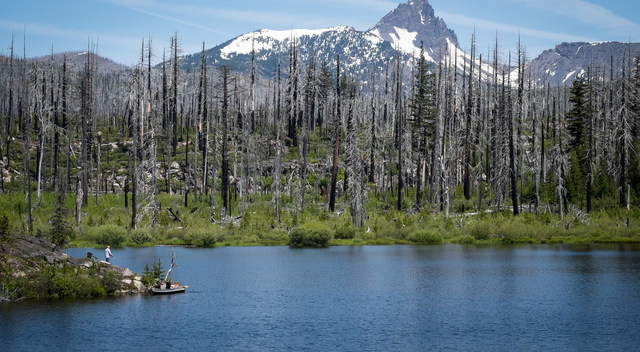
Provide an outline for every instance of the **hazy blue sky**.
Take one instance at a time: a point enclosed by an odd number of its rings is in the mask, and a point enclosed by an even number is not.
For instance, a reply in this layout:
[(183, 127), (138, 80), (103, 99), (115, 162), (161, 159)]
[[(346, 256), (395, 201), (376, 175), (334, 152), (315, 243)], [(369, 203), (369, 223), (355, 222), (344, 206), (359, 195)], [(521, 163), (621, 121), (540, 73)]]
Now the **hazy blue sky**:
[[(194, 0), (21, 0), (6, 1), (0, 14), (0, 53), (8, 55), (13, 32), (16, 52), (22, 55), (25, 38), (27, 57), (46, 55), (51, 52), (52, 46), (55, 52), (86, 49), (89, 39), (96, 45), (99, 54), (128, 65), (138, 62), (141, 40), (151, 37), (156, 62), (161, 61), (163, 48), (169, 48), (169, 39), (177, 31), (181, 51), (186, 54), (201, 50), (203, 40), (208, 48), (220, 44), (237, 36), (260, 28), (279, 29), (303, 28), (316, 29), (347, 24), (359, 30), (366, 30), (374, 25), (387, 13), (394, 9), (400, 2), (385, 0), (266, 0), (218, 1)], [(449, 27), (455, 31), (462, 49), (470, 47), (471, 35), (475, 29), (479, 51), (486, 52), (493, 45), (497, 34), (502, 52), (515, 49), (519, 33), (530, 59), (562, 42), (569, 41), (640, 41), (640, 0), (429, 0), (437, 16), (443, 18)]]

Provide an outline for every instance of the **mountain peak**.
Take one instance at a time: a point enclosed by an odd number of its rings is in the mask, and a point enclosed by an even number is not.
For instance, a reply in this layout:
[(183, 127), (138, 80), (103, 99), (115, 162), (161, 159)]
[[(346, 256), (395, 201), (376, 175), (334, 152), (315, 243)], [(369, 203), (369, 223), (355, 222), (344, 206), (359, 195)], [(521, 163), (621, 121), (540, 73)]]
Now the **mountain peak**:
[(445, 51), (449, 43), (457, 47), (458, 41), (454, 32), (446, 26), (445, 22), (440, 18), (436, 17), (432, 7), (427, 0), (411, 0), (406, 3), (401, 4), (395, 9), (382, 18), (375, 26), (371, 28), (368, 32), (378, 37), (383, 40), (388, 41), (394, 46), (407, 53), (411, 53), (418, 50), (421, 40), (424, 44), (425, 50), (433, 54), (437, 54), (438, 50)]

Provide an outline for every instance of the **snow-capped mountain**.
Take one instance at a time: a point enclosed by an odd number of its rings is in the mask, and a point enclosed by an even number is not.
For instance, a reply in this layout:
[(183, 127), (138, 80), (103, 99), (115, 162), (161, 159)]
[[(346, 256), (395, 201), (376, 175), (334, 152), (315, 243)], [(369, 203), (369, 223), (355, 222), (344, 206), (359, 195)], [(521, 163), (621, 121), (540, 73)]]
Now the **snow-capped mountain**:
[(614, 42), (592, 43), (579, 42), (575, 43), (563, 43), (558, 45), (553, 49), (546, 50), (528, 64), (533, 76), (537, 77), (538, 83), (544, 84), (549, 83), (553, 86), (569, 85), (581, 74), (585, 74), (590, 66), (600, 76), (606, 75), (606, 79), (610, 77), (612, 64), (615, 69), (613, 73), (614, 77), (620, 77), (624, 59), (629, 66), (629, 57), (633, 60), (640, 52), (640, 43), (626, 43)]
[[(414, 59), (419, 55), (421, 42), (424, 46), (426, 60), (436, 63), (442, 60), (455, 65), (460, 73), (468, 72), (471, 61), (470, 51), (460, 49), (456, 35), (435, 12), (427, 0), (408, 0), (386, 15), (375, 25), (367, 31), (361, 31), (345, 26), (311, 30), (305, 29), (296, 29), (280, 31), (264, 29), (242, 35), (206, 51), (209, 64), (215, 66), (227, 65), (233, 71), (244, 73), (250, 72), (252, 47), (255, 51), (255, 61), (258, 72), (267, 77), (273, 76), (279, 60), (284, 71), (288, 68), (290, 47), (295, 40), (299, 67), (304, 67), (312, 56), (317, 65), (326, 64), (330, 70), (335, 70), (336, 58), (339, 54), (342, 70), (362, 82), (367, 82), (371, 76), (371, 69), (375, 68), (378, 75), (383, 74), (392, 57), (399, 56), (404, 64), (404, 74), (409, 76)], [(632, 58), (640, 53), (640, 43), (627, 44), (611, 43), (564, 43), (544, 52), (527, 66), (540, 85), (549, 82), (554, 85), (571, 84), (577, 75), (591, 66), (597, 65), (601, 68), (609, 68), (612, 56), (615, 68), (621, 68), (625, 50), (630, 50)], [(199, 69), (201, 62), (201, 52), (182, 57), (181, 64), (184, 69)], [(485, 57), (480, 71), (485, 79), (493, 77), (493, 68)], [(518, 70), (509, 69), (500, 63), (498, 69), (510, 71), (509, 77), (515, 84)], [(478, 73), (479, 60), (476, 56), (474, 64), (474, 74)]]
[[(335, 68), (337, 55), (340, 55), (341, 64), (343, 68), (353, 75), (360, 77), (370, 76), (370, 69), (374, 65), (378, 68), (382, 67), (388, 58), (393, 55), (394, 50), (390, 43), (384, 41), (370, 33), (358, 31), (351, 27), (342, 26), (316, 30), (296, 29), (281, 31), (264, 29), (242, 35), (206, 51), (208, 63), (217, 66), (227, 65), (232, 71), (247, 72), (251, 69), (251, 52), (255, 51), (256, 68), (265, 76), (274, 76), (279, 59), (284, 72), (288, 67), (290, 46), (295, 42), (299, 63), (302, 67), (307, 64), (312, 55), (317, 65), (325, 63), (331, 68)], [(183, 58), (182, 65), (187, 68), (199, 68), (201, 61), (201, 52)]]
[[(406, 66), (419, 54), (420, 42), (424, 41), (425, 55), (429, 61), (436, 62), (440, 56), (446, 56), (448, 50), (455, 50), (458, 55), (465, 56), (457, 47), (457, 39), (454, 32), (448, 28), (442, 19), (436, 17), (433, 9), (427, 0), (412, 0), (407, 3), (401, 4), (368, 31), (361, 31), (345, 26), (314, 30), (298, 29), (279, 31), (264, 29), (242, 35), (206, 51), (209, 64), (216, 66), (227, 65), (230, 69), (246, 73), (250, 68), (252, 47), (255, 51), (256, 65), (265, 76), (273, 76), (279, 59), (283, 68), (288, 65), (288, 55), (291, 44), (295, 41), (299, 60), (304, 66), (312, 55), (317, 64), (325, 63), (332, 71), (336, 65), (336, 57), (340, 54), (342, 69), (362, 81), (370, 80), (372, 66), (379, 73), (383, 72), (390, 59), (399, 54)], [(184, 68), (198, 69), (201, 61), (201, 52), (183, 57), (182, 64)], [(463, 59), (458, 64), (462, 65)]]

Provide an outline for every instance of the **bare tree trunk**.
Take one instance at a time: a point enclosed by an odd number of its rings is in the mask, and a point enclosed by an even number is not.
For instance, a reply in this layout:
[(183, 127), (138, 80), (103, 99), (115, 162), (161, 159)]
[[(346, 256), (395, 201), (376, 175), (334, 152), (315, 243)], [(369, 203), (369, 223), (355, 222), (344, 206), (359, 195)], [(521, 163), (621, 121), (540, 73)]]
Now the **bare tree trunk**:
[(280, 112), (281, 98), (280, 63), (278, 59), (277, 67), (275, 91), (274, 93), (275, 107), (275, 111), (274, 122), (276, 130), (276, 141), (275, 148), (276, 158), (275, 162), (272, 187), (273, 191), (273, 196), (275, 204), (275, 216), (278, 223), (281, 224), (280, 213), (280, 193), (282, 170), (282, 126)]
[(220, 220), (223, 225), (226, 212), (229, 207), (229, 176), (228, 145), (228, 130), (227, 126), (228, 118), (228, 102), (229, 98), (228, 89), (228, 80), (229, 72), (227, 67), (223, 65), (222, 70), (222, 108), (221, 114), (222, 124), (222, 128), (221, 165), (221, 192), (222, 204)]
[[(132, 207), (131, 220), (131, 228), (136, 230), (137, 224), (138, 192), (138, 155), (140, 146), (139, 135), (139, 125), (138, 120), (135, 116), (131, 119), (133, 124), (132, 127), (133, 131), (132, 136), (133, 142), (133, 146), (131, 150), (131, 157), (133, 161), (133, 165), (131, 171), (131, 186), (132, 196), (131, 203)], [(141, 72), (139, 72), (134, 79), (136, 79), (136, 86), (138, 89), (138, 93), (136, 96), (135, 109), (138, 113), (142, 113), (142, 104), (140, 94), (141, 78), (140, 76)]]
[(66, 174), (65, 181), (63, 185), (65, 192), (71, 187), (71, 177), (70, 173), (71, 165), (70, 161), (71, 153), (71, 133), (69, 127), (68, 117), (67, 115), (68, 111), (67, 92), (68, 88), (67, 73), (67, 57), (68, 56), (64, 55), (63, 62), (63, 70), (62, 93), (62, 128), (66, 135), (67, 144), (66, 155)]
[(376, 142), (376, 113), (375, 90), (375, 65), (372, 65), (371, 76), (371, 127), (371, 145), (369, 161), (369, 168), (368, 181), (373, 184), (374, 188), (376, 188), (374, 176), (375, 174), (375, 166)]
[(207, 66), (206, 62), (207, 58), (205, 51), (205, 43), (203, 42), (202, 60), (201, 67), (201, 74), (199, 98), (198, 107), (200, 119), (200, 124), (199, 128), (204, 130), (200, 132), (204, 134), (203, 156), (203, 167), (201, 195), (207, 191), (208, 183), (208, 159), (209, 137), (209, 126), (207, 86)]
[(81, 214), (82, 216), (81, 209), (82, 205), (83, 193), (81, 181), (79, 177), (76, 180), (76, 195), (75, 202), (76, 208), (75, 206), (76, 212), (76, 222), (79, 226), (81, 223)]
[(472, 35), (471, 52), (471, 56), (468, 83), (468, 92), (467, 101), (465, 130), (464, 151), (464, 172), (463, 191), (465, 199), (469, 200), (471, 196), (471, 182), (470, 178), (471, 150), (472, 131), (471, 127), (473, 118), (474, 109), (473, 105), (474, 101), (473, 90), (473, 73), (475, 57), (475, 34)]
[(589, 67), (587, 80), (588, 82), (588, 98), (589, 110), (587, 116), (587, 139), (588, 137), (587, 146), (587, 157), (586, 164), (587, 162), (586, 189), (586, 210), (588, 214), (592, 209), (592, 194), (593, 172), (594, 174), (593, 165), (594, 162), (593, 157), (594, 140), (593, 132), (594, 128), (593, 123), (593, 104), (594, 98), (593, 94), (594, 88), (594, 84), (592, 80), (592, 76), (591, 67)]
[(397, 171), (398, 181), (397, 204), (397, 210), (402, 210), (403, 175), (404, 170), (403, 167), (403, 145), (404, 125), (402, 108), (401, 103), (401, 84), (400, 61), (398, 56), (396, 59), (397, 64), (396, 67), (396, 84), (395, 95), (396, 133), (398, 154)]
[(25, 181), (24, 187), (26, 193), (28, 214), (27, 225), (27, 230), (30, 234), (32, 231), (32, 207), (31, 194), (30, 151), (31, 146), (30, 137), (30, 131), (31, 125), (28, 99), (29, 95), (26, 65), (26, 56), (22, 59), (24, 60), (23, 65), (24, 84), (22, 100), (22, 108), (20, 112), (22, 116), (23, 126), (23, 132), (24, 154), (23, 161), (24, 183)]
[(340, 141), (340, 129), (341, 109), (340, 102), (341, 104), (340, 81), (340, 55), (337, 56), (336, 81), (336, 99), (337, 109), (336, 114), (334, 117), (334, 134), (333, 163), (331, 177), (331, 187), (329, 205), (329, 209), (332, 213), (335, 211), (336, 193), (338, 166), (339, 149)]
[[(515, 151), (514, 132), (512, 111), (511, 94), (510, 83), (508, 83), (507, 115), (506, 113), (509, 137), (509, 158), (510, 162), (509, 167), (509, 173), (511, 184), (511, 196), (512, 200), (513, 212), (514, 216), (518, 215), (519, 213), (517, 194), (517, 179), (516, 160)], [(510, 68), (511, 58), (509, 58), (509, 66)], [(503, 74), (503, 85), (504, 83), (504, 72)]]
[(96, 160), (97, 164), (96, 187), (96, 204), (97, 206), (99, 201), (98, 201), (100, 189), (101, 177), (101, 151), (102, 135), (101, 131), (97, 131), (97, 143)]
[[(54, 118), (53, 126), (54, 128), (54, 133), (52, 153), (53, 161), (52, 167), (53, 185), (54, 193), (60, 194), (59, 166), (59, 155), (60, 151), (59, 134), (59, 130), (60, 126), (58, 106), (59, 102), (59, 96), (55, 101)], [(51, 95), (52, 103), (54, 100), (53, 88), (54, 80), (53, 76), (54, 74), (54, 70), (52, 66), (51, 71), (51, 79), (52, 91)], [(60, 89), (60, 80), (59, 82), (58, 89)]]
[(178, 129), (178, 118), (177, 114), (178, 96), (178, 86), (177, 82), (178, 78), (178, 47), (177, 34), (176, 32), (173, 42), (172, 69), (172, 97), (170, 106), (171, 112), (171, 120), (173, 129), (172, 140), (172, 155), (177, 155)]
[[(5, 166), (4, 166), (7, 173), (9, 173), (9, 168), (11, 157), (10, 153), (12, 128), (14, 97), (14, 36), (12, 32), (10, 61), (9, 84), (9, 102), (8, 115), (6, 121), (6, 148), (5, 155), (7, 159)], [(2, 180), (2, 190), (4, 193), (4, 177), (0, 177), (0, 180)]]
[(88, 201), (89, 163), (88, 159), (89, 155), (89, 125), (91, 118), (91, 105), (92, 95), (91, 91), (92, 81), (92, 71), (90, 59), (91, 53), (90, 47), (89, 46), (87, 56), (87, 62), (85, 65), (85, 74), (82, 95), (82, 100), (83, 110), (81, 123), (82, 127), (82, 153), (81, 157), (82, 167), (82, 183), (83, 197), (82, 201), (83, 205), (87, 205)]

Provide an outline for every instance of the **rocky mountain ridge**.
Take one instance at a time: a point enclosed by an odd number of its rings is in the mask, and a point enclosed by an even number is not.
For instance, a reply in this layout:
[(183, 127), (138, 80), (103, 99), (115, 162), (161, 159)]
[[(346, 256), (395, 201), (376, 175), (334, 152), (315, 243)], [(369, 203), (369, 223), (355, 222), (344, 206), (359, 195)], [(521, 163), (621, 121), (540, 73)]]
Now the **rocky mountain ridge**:
[[(621, 76), (623, 66), (632, 67), (634, 58), (640, 54), (640, 43), (630, 43), (610, 42), (596, 43), (575, 42), (558, 44), (554, 49), (546, 50), (530, 62), (528, 66), (540, 85), (548, 83), (553, 86), (569, 85), (580, 75), (586, 73), (589, 67), (596, 71), (592, 74), (609, 79), (612, 73), (614, 78)], [(610, 71), (613, 66), (613, 72)]]

